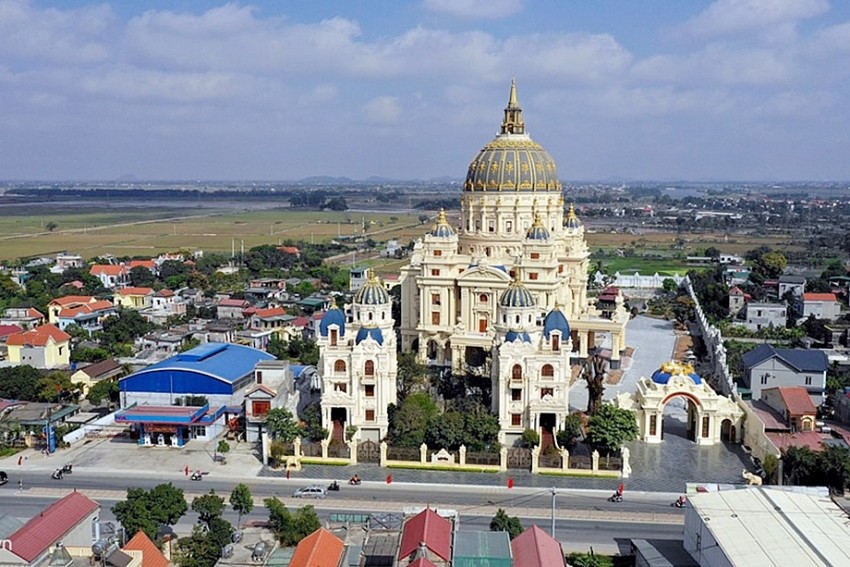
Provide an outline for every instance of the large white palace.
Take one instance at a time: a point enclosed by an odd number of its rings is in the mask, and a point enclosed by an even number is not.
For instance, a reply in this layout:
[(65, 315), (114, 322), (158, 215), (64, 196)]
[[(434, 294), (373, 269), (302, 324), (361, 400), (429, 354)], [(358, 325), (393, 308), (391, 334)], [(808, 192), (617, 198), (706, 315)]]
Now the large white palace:
[[(442, 210), (432, 230), (415, 244), (410, 264), (401, 270), (401, 349), (417, 351), (421, 361), (460, 373), (492, 377), (492, 409), (501, 422), (501, 442), (510, 445), (527, 428), (550, 434), (558, 430), (569, 411), (570, 363), (585, 358), (605, 335), (612, 367), (617, 367), (623, 350), (628, 314), (619, 295), (609, 317), (604, 317), (587, 296), (589, 254), (582, 224), (571, 207), (567, 210), (553, 157), (527, 134), (513, 81), (500, 132), (471, 162), (463, 189), (459, 227), (453, 227)], [(338, 431), (341, 423), (358, 427), (360, 439), (379, 440), (387, 434), (387, 404), (396, 401), (396, 345), (389, 299), (379, 279), (373, 275), (345, 312), (331, 308), (322, 322), (319, 342), (323, 383), (323, 425)]]

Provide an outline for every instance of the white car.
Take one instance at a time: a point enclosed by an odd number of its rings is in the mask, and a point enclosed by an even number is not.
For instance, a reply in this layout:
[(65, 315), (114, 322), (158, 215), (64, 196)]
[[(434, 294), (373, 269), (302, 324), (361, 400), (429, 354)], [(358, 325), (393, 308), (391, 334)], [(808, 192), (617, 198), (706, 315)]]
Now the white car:
[(293, 493), (293, 497), (298, 498), (315, 498), (322, 499), (326, 497), (326, 489), (320, 486), (316, 485), (311, 485), (313, 486), (303, 487), (298, 489)]

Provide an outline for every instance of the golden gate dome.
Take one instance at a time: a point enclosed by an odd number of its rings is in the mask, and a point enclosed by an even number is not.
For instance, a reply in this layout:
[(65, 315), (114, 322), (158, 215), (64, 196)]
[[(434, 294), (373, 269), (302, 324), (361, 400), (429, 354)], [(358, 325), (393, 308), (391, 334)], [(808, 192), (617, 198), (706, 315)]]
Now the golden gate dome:
[(464, 185), (464, 191), (518, 191), (561, 192), (562, 187), (553, 158), (544, 148), (532, 140), (525, 131), (521, 108), (517, 101), (515, 82), (512, 80), (510, 93), (500, 134), (483, 148), (471, 162)]

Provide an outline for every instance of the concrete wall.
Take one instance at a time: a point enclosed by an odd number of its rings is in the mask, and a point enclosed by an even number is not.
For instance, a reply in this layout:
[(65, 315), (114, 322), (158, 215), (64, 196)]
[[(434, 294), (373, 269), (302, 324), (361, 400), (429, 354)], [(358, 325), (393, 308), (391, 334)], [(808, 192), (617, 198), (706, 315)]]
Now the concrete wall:
[(749, 405), (739, 399), (738, 404), (745, 413), (743, 439), (743, 444), (751, 449), (753, 455), (763, 461), (768, 454), (772, 454), (778, 458), (781, 454), (779, 450), (765, 434), (765, 428), (764, 424)]
[(688, 277), (683, 279), (683, 284), (694, 302), (695, 318), (708, 354), (708, 362), (712, 368), (712, 372), (717, 378), (720, 391), (723, 395), (730, 396), (734, 402), (738, 399), (737, 389), (728, 366), (726, 358), (726, 352), (721, 331), (709, 323), (703, 311)]

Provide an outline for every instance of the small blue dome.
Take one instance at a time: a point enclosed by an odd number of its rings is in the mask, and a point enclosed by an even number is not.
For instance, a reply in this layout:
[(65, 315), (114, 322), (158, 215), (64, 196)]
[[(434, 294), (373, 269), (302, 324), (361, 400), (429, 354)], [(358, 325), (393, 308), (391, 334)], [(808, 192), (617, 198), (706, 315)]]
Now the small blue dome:
[(550, 234), (547, 228), (541, 223), (539, 215), (537, 215), (532, 226), (528, 230), (526, 234), (526, 239), (537, 240), (547, 240), (550, 238)]
[(357, 291), (353, 299), (354, 303), (362, 305), (373, 305), (386, 304), (390, 302), (389, 294), (384, 287), (380, 279), (376, 276), (372, 270), (369, 270), (369, 275), (367, 281), (362, 288)]
[(531, 339), (528, 333), (524, 331), (514, 331), (512, 330), (507, 333), (505, 338), (506, 342), (514, 342), (518, 338), (523, 342), (527, 343), (531, 343)]
[(441, 209), (436, 222), (430, 233), (432, 236), (439, 237), (451, 237), (455, 235), (455, 231), (449, 224), (446, 217), (444, 209)]
[(364, 340), (370, 337), (378, 343), (378, 344), (383, 345), (384, 339), (380, 328), (376, 327), (361, 327), (358, 331), (355, 340), (355, 344), (360, 344)]
[(320, 334), (324, 337), (328, 336), (329, 325), (338, 325), (339, 329), (339, 335), (341, 336), (345, 334), (345, 326), (346, 318), (344, 312), (334, 303), (332, 307), (325, 314), (320, 323)]
[(659, 384), (667, 384), (672, 377), (677, 376), (685, 376), (691, 379), (694, 383), (698, 385), (702, 383), (701, 377), (695, 372), (690, 364), (686, 364), (675, 361), (671, 361), (662, 365), (659, 369), (654, 372), (651, 377), (652, 381)]
[(502, 294), (499, 301), (500, 306), (505, 307), (533, 307), (535, 303), (534, 297), (526, 287), (516, 278)]
[(564, 226), (569, 229), (579, 229), (582, 225), (575, 212), (574, 207), (571, 203), (568, 211), (567, 216), (564, 222)]
[(550, 339), (551, 331), (560, 331), (562, 337), (566, 338), (570, 337), (571, 329), (566, 317), (559, 307), (557, 306), (553, 310), (548, 313), (544, 319), (543, 330), (545, 339)]

